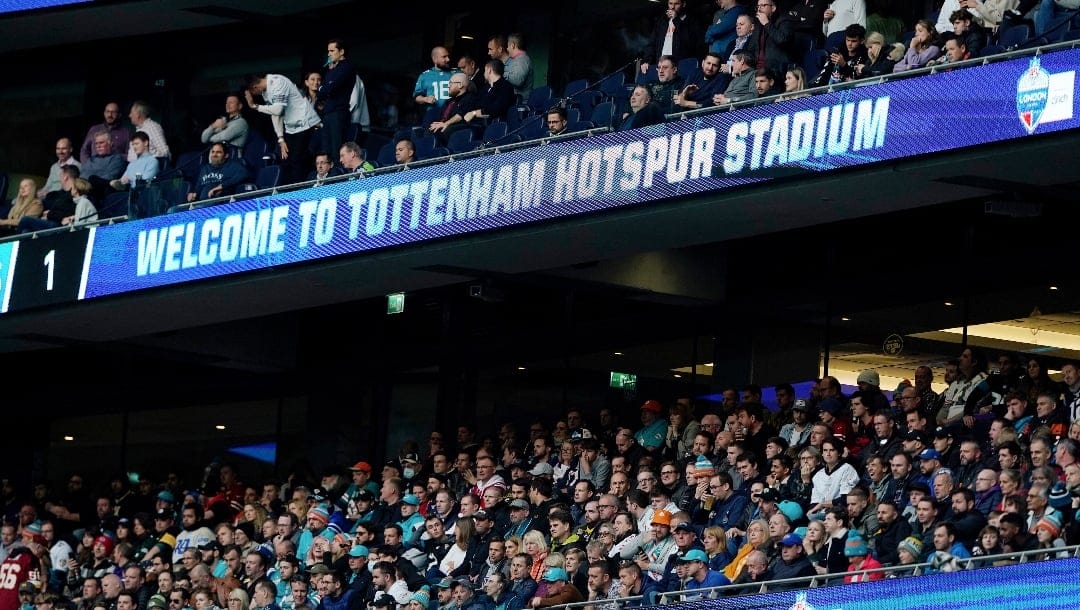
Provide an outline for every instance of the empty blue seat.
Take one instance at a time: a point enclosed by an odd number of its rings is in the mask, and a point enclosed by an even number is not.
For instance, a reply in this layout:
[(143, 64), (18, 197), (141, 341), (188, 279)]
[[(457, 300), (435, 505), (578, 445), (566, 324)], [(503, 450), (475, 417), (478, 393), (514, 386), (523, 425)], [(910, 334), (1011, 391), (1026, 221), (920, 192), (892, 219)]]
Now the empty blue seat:
[(601, 81), (599, 89), (606, 97), (611, 98), (617, 97), (623, 95), (624, 91), (625, 75), (620, 71), (605, 78)]
[(1022, 45), (1034, 36), (1033, 28), (1030, 24), (1024, 23), (1019, 23), (1003, 28), (999, 33), (999, 40), (998, 44), (1008, 50)]
[(507, 123), (500, 121), (495, 121), (487, 126), (484, 130), (482, 140), (485, 144), (502, 144), (501, 140), (506, 137), (509, 130)]
[(430, 134), (419, 137), (413, 137), (412, 140), (416, 154), (417, 159), (424, 159), (431, 158), (436, 147), (436, 138)]
[(395, 146), (395, 142), (391, 141), (380, 147), (376, 160), (380, 167), (384, 167), (396, 164), (396, 161), (394, 152)]
[(473, 132), (468, 129), (461, 129), (451, 134), (448, 140), (448, 148), (452, 153), (457, 154), (470, 151), (474, 149), (475, 145), (473, 141)]
[(655, 65), (650, 65), (648, 69), (645, 73), (638, 72), (635, 78), (635, 84), (648, 84), (658, 82), (658, 76)]
[(678, 74), (684, 76), (684, 78), (688, 78), (692, 74), (698, 69), (699, 63), (697, 59), (692, 57), (688, 57), (679, 61), (677, 65)]
[(593, 128), (594, 126), (592, 122), (588, 121), (576, 121), (568, 123), (566, 130), (568, 132), (576, 132), (585, 131)]
[(534, 88), (530, 94), (526, 105), (535, 112), (541, 112), (547, 110), (551, 103), (552, 91), (548, 85)]
[(609, 127), (611, 126), (614, 109), (614, 104), (610, 101), (599, 103), (594, 109), (590, 121), (598, 127)]
[(582, 92), (588, 88), (588, 79), (578, 79), (568, 83), (564, 89), (563, 98), (571, 98), (578, 93)]

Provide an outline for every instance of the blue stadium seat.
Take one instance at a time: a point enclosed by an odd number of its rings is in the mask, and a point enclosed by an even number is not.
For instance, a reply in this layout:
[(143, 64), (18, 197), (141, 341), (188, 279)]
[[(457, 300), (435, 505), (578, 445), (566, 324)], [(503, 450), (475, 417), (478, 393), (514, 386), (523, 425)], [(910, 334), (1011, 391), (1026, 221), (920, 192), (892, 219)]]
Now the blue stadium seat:
[(545, 117), (539, 116), (533, 116), (526, 120), (521, 127), (519, 133), (523, 140), (527, 140), (536, 139), (544, 136), (548, 133), (545, 121)]
[(507, 114), (506, 121), (511, 131), (516, 130), (526, 118), (532, 115), (531, 109), (527, 106), (522, 104), (510, 108)]
[(687, 75), (693, 74), (699, 68), (699, 62), (697, 58), (690, 57), (680, 60), (677, 65), (678, 74), (687, 78)]
[(845, 31), (837, 31), (827, 37), (824, 47), (823, 47), (826, 52), (838, 48), (843, 49), (845, 45)]
[(424, 159), (431, 158), (433, 151), (436, 147), (436, 138), (432, 134), (428, 134), (420, 137), (413, 137), (412, 140), (416, 154), (418, 159)]
[(645, 73), (638, 72), (635, 78), (635, 84), (648, 84), (658, 82), (658, 77), (655, 65), (651, 65)]
[(248, 137), (243, 150), (242, 158), (252, 170), (262, 167), (274, 161), (274, 155), (265, 139), (259, 134), (257, 130), (249, 130)]
[(448, 140), (448, 148), (452, 153), (456, 154), (468, 152), (476, 148), (473, 140), (473, 131), (466, 129), (462, 129), (451, 134)]
[(574, 122), (568, 122), (566, 130), (568, 132), (578, 132), (585, 131), (594, 127), (593, 123), (589, 121), (576, 121)]
[(1015, 24), (1005, 27), (999, 31), (999, 39), (998, 44), (1006, 49), (1009, 49), (1020, 46), (1033, 37), (1034, 33), (1032, 25), (1025, 23)]
[(500, 121), (495, 121), (488, 125), (484, 130), (482, 137), (482, 142), (489, 144), (503, 144), (502, 139), (505, 138), (509, 130), (507, 123)]
[(563, 98), (572, 98), (577, 94), (587, 89), (589, 84), (587, 79), (578, 79), (568, 83), (565, 88), (563, 94)]
[(183, 177), (191, 182), (195, 182), (199, 173), (199, 169), (203, 161), (203, 151), (189, 151), (179, 155), (177, 162), (176, 168)]
[(812, 49), (804, 58), (802, 65), (807, 77), (808, 81), (815, 79), (821, 70), (828, 56), (827, 50), (821, 49)]
[(980, 49), (976, 57), (985, 57), (998, 54), (1005, 52), (1005, 48), (999, 45), (988, 45)]
[(580, 115), (583, 120), (588, 120), (592, 113), (594, 107), (603, 100), (603, 94), (598, 91), (592, 90), (576, 93), (571, 100), (571, 106), (576, 107), (580, 109)]
[(625, 90), (624, 86), (625, 80), (625, 76), (622, 72), (618, 72), (607, 77), (601, 81), (599, 89), (606, 97), (611, 98), (619, 97), (625, 94)]
[(281, 177), (281, 166), (273, 165), (260, 168), (256, 173), (254, 183), (256, 189), (259, 190), (273, 188), (279, 185)]
[(611, 126), (614, 109), (614, 104), (609, 101), (598, 104), (594, 109), (590, 121), (599, 127), (609, 127)]
[(380, 150), (382, 146), (389, 142), (389, 138), (381, 134), (372, 132), (368, 134), (365, 140), (364, 146), (367, 152), (365, 158), (369, 160), (373, 160), (377, 159)]
[(910, 46), (910, 42), (914, 36), (914, 31), (907, 31), (902, 34), (899, 40), (906, 48)]
[(543, 112), (551, 105), (552, 91), (549, 86), (535, 87), (530, 94), (526, 105), (534, 112)]
[(445, 147), (436, 147), (432, 152), (432, 158), (438, 158), (445, 157), (450, 155), (450, 151)]
[(395, 146), (395, 142), (391, 141), (380, 147), (376, 160), (380, 167), (384, 167), (396, 164), (396, 161), (394, 152)]
[(421, 123), (422, 127), (427, 128), (433, 121), (437, 120), (441, 111), (441, 108), (436, 106), (428, 106), (426, 109), (422, 117)]
[(573, 122), (581, 120), (581, 112), (579, 108), (566, 108), (567, 118), (567, 122)]
[(1080, 40), (1080, 29), (1073, 29), (1066, 33), (1062, 41), (1073, 41)]

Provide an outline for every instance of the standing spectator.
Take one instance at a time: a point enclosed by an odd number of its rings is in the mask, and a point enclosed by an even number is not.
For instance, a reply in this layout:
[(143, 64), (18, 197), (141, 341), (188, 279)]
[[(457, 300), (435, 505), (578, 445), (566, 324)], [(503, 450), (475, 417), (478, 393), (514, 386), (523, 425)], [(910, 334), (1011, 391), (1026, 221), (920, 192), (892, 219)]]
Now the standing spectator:
[(81, 162), (85, 163), (93, 153), (93, 142), (94, 134), (104, 131), (109, 134), (113, 151), (127, 151), (130, 140), (131, 131), (119, 121), (121, 116), (120, 106), (115, 102), (108, 102), (104, 109), (104, 122), (90, 127), (82, 144), (79, 157)]
[[(170, 156), (170, 152), (162, 126), (150, 117), (150, 107), (145, 101), (134, 101), (129, 112), (129, 117), (137, 132), (144, 132), (149, 138), (149, 154), (156, 158), (166, 158)], [(129, 145), (127, 159), (129, 163), (133, 162), (140, 154)]]
[[(302, 180), (310, 163), (309, 158), (309, 148), (315, 129), (321, 122), (316, 112), (290, 80), (280, 74), (260, 74), (245, 77), (245, 96), (249, 107), (262, 113), (270, 115), (277, 138), (280, 156), (283, 162), (283, 182), (287, 184)], [(262, 95), (267, 104), (255, 105), (254, 95)]]
[(431, 52), (431, 59), (433, 66), (419, 75), (413, 90), (414, 101), (424, 110), (433, 106), (441, 108), (449, 99), (449, 86), (450, 78), (457, 70), (451, 68), (450, 55), (446, 48), (441, 46), (435, 46)]
[(327, 64), (316, 98), (316, 108), (321, 104), (322, 128), (322, 149), (329, 151), (339, 150), (345, 139), (347, 129), (350, 123), (350, 98), (356, 83), (356, 69), (346, 57), (346, 46), (343, 40), (334, 38), (327, 42)]
[(514, 88), (516, 94), (527, 100), (533, 88), (534, 72), (530, 58), (526, 51), (524, 35), (520, 33), (512, 33), (507, 38), (507, 48), (508, 58), (505, 63), (505, 78)]
[(202, 131), (201, 140), (204, 145), (215, 142), (221, 142), (242, 149), (246, 141), (249, 128), (247, 121), (241, 116), (242, 102), (239, 94), (229, 94), (225, 101), (225, 114), (219, 117)]
[(695, 19), (687, 14), (685, 0), (667, 0), (667, 5), (664, 15), (657, 20), (650, 35), (641, 68), (641, 73), (646, 73), (649, 67), (657, 62), (664, 54), (673, 57), (676, 63), (682, 59), (699, 56), (704, 40), (704, 31)]
[(716, 0), (719, 9), (714, 13), (712, 24), (705, 30), (705, 43), (709, 45), (708, 52), (723, 53), (735, 39), (736, 35), (735, 26), (739, 16), (745, 14), (746, 8), (736, 0)]
[(826, 37), (836, 32), (844, 31), (850, 26), (854, 24), (862, 26), (865, 32), (866, 20), (866, 7), (865, 0), (833, 0), (823, 14), (823, 31)]

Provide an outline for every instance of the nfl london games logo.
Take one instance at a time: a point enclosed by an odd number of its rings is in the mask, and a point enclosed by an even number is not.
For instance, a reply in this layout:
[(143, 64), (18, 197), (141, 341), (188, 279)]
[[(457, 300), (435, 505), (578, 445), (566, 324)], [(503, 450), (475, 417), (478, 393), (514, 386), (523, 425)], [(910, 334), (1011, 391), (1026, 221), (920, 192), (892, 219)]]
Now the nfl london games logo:
[(1038, 56), (1031, 59), (1028, 67), (1017, 81), (1016, 102), (1017, 115), (1024, 129), (1031, 135), (1041, 125), (1073, 118), (1075, 71), (1050, 74), (1041, 65), (1041, 60)]

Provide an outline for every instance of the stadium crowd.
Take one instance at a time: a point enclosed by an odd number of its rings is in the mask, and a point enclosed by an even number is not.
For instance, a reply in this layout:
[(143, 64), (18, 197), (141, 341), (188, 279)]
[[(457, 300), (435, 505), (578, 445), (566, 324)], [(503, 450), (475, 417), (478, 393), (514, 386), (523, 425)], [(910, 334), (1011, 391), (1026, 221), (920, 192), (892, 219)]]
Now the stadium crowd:
[(1015, 355), (1002, 353), (992, 374), (982, 352), (968, 348), (946, 366), (943, 392), (934, 392), (932, 370), (920, 366), (888, 399), (873, 369), (858, 375), (858, 390), (845, 397), (836, 378), (824, 377), (802, 398), (786, 383), (775, 387), (776, 404), (764, 407), (759, 386), (726, 389), (720, 404), (677, 397), (666, 406), (654, 398), (641, 402), (638, 422), (620, 422), (616, 410), (571, 408), (556, 420), (536, 419), (524, 430), (504, 422), (495, 434), (479, 437), (468, 424), (407, 441), (384, 463), (362, 454), (356, 463), (326, 466), (320, 473), (293, 472), (287, 479), (245, 484), (233, 465), (211, 463), (200, 485), (188, 488), (173, 470), (159, 482), (117, 476), (95, 489), (76, 471), (58, 493), (41, 483), (25, 496), (5, 481), (0, 552), (0, 608), (13, 610), (32, 604), (83, 610), (214, 609), (326, 610), (366, 606), (425, 610), (513, 610), (591, 601), (591, 608), (610, 608), (614, 598), (640, 596), (644, 606), (662, 592), (681, 591), (688, 600), (701, 588), (820, 575), (830, 584), (884, 577), (864, 570), (929, 562), (928, 572), (962, 569), (956, 560), (1011, 552), (1035, 550), (1035, 560), (1059, 557), (1063, 546), (1080, 544), (1080, 364), (1065, 362), (1060, 383), (1049, 378), (1045, 362), (1031, 356), (1021, 368)]
[[(89, 128), (77, 152), (70, 137), (57, 140), (55, 160), (42, 187), (27, 178), (10, 204), (0, 205), (0, 233), (29, 232), (126, 214), (132, 193), (158, 178), (183, 176), (185, 181), (167, 203), (173, 205), (233, 195), (240, 191), (368, 172), (380, 165), (402, 165), (469, 149), (488, 139), (502, 143), (581, 131), (594, 127), (629, 129), (663, 122), (665, 113), (719, 106), (782, 94), (781, 100), (804, 95), (801, 90), (934, 65), (947, 65), (1021, 44), (1062, 39), (1079, 11), (1072, 0), (937, 0), (922, 14), (896, 8), (888, 0), (755, 0), (720, 0), (688, 6), (686, 0), (670, 0), (638, 45), (627, 45), (627, 52), (640, 55), (640, 73), (625, 87), (620, 73), (615, 86), (594, 90), (599, 82), (558, 99), (538, 82), (523, 34), (495, 35), (488, 40), (486, 62), (465, 53), (455, 60), (445, 46), (431, 50), (431, 67), (418, 76), (409, 102), (417, 107), (421, 124), (394, 132), (393, 139), (373, 152), (363, 145), (376, 117), (399, 116), (395, 103), (376, 96), (376, 111), (369, 112), (366, 89), (342, 39), (328, 41), (325, 66), (305, 72), (300, 84), (279, 73), (247, 76), (240, 90), (224, 94), (224, 109), (200, 132), (204, 149), (173, 156), (164, 130), (148, 103), (136, 100), (129, 108), (130, 127), (121, 120), (122, 107), (112, 100), (104, 106), (104, 121)], [(280, 176), (262, 179), (258, 170), (267, 161), (280, 164)], [(604, 98), (612, 107), (594, 115), (592, 110)], [(511, 127), (488, 132), (492, 123)], [(1003, 35), (1004, 30), (1023, 33), (1021, 37)]]

